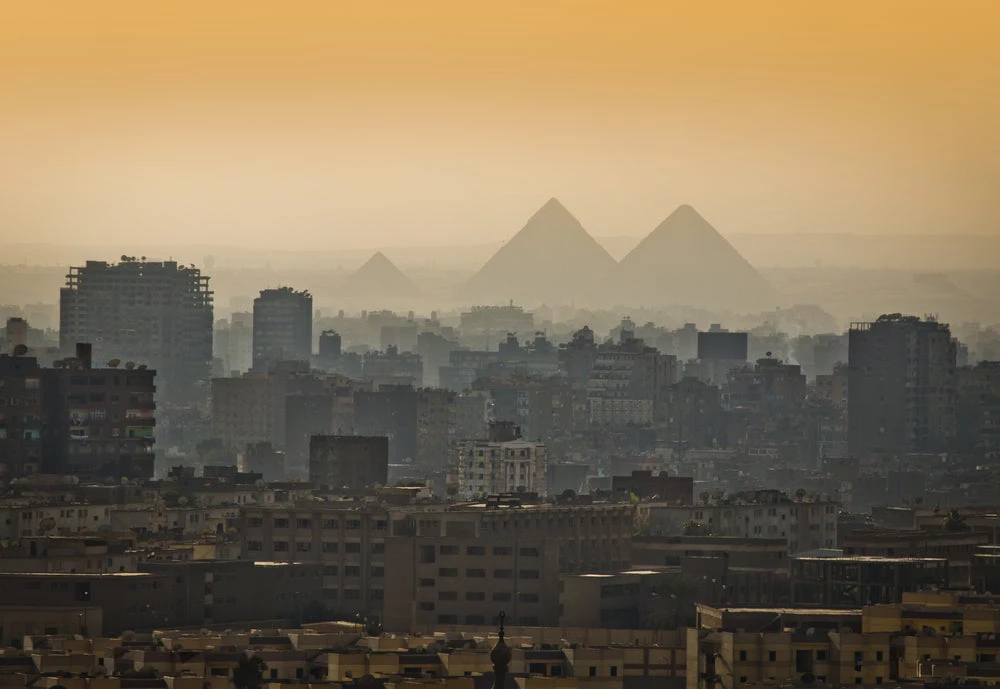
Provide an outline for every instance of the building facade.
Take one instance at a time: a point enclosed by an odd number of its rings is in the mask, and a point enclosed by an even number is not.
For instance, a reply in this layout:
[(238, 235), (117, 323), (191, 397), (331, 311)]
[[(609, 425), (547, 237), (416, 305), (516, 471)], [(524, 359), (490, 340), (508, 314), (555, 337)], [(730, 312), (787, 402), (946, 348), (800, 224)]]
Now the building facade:
[(289, 287), (262, 290), (253, 303), (253, 370), (266, 371), (276, 364), (283, 361), (310, 362), (312, 347), (312, 295), (306, 291), (296, 291)]
[(71, 268), (60, 294), (60, 345), (65, 355), (71, 355), (76, 342), (92, 342), (94, 359), (102, 362), (117, 359), (123, 362), (131, 361), (161, 371), (160, 399), (182, 402), (196, 401), (204, 398), (211, 373), (213, 329), (213, 294), (209, 289), (209, 277), (202, 275), (198, 268), (179, 265), (176, 261), (152, 262), (124, 257), (121, 262), (88, 261), (85, 266)]

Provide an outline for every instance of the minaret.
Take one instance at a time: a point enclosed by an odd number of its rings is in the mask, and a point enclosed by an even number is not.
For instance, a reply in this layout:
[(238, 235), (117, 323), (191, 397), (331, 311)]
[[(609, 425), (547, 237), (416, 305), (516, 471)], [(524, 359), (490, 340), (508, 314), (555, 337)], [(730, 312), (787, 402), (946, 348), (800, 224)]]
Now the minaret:
[(505, 642), (504, 623), (505, 613), (501, 612), (499, 616), (499, 626), (498, 641), (492, 650), (490, 656), (494, 670), (494, 689), (504, 689), (509, 666), (512, 656), (512, 652)]

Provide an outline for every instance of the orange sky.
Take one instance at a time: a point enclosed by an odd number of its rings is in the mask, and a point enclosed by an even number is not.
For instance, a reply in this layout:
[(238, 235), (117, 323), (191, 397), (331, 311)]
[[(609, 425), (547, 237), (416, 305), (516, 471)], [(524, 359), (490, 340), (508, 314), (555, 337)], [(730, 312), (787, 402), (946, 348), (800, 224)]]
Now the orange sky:
[(148, 233), (151, 244), (202, 243), (331, 248), (490, 241), (506, 237), (550, 196), (559, 196), (593, 234), (644, 234), (681, 202), (696, 205), (723, 233), (844, 231), (887, 233), (1000, 233), (1000, 5), (993, 0), (848, 2), (502, 2), (188, 1), (5, 2), (0, 2), (0, 232), (19, 241), (112, 242)]

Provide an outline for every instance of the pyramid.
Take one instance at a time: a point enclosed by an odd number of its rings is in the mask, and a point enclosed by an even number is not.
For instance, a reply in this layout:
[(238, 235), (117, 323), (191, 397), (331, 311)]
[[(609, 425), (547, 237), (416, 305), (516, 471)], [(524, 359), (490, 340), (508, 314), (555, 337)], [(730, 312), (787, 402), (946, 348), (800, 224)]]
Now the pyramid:
[(515, 299), (538, 303), (569, 303), (577, 299), (597, 281), (610, 274), (615, 267), (614, 259), (582, 226), (578, 220), (556, 199), (552, 198), (539, 209), (519, 232), (500, 248), (467, 284), (465, 293), (475, 298), (499, 300)]
[(682, 204), (621, 260), (615, 273), (615, 281), (632, 302), (648, 305), (677, 304), (717, 309), (754, 309), (772, 307), (774, 298), (772, 288), (759, 272), (744, 259), (728, 241), (691, 206)]
[(377, 252), (356, 271), (348, 277), (346, 284), (347, 289), (352, 293), (361, 296), (411, 296), (420, 292), (409, 277), (391, 262), (381, 251)]

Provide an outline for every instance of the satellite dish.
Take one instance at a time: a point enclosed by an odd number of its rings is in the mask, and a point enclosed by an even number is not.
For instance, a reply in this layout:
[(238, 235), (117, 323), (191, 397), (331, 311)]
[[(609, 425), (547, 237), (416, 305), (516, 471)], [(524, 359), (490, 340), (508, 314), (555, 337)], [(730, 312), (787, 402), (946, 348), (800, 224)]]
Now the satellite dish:
[(19, 344), (14, 347), (13, 352), (13, 356), (17, 357), (22, 356), (26, 354), (28, 350), (27, 346), (23, 344)]
[(107, 362), (107, 366), (110, 368), (117, 368), (121, 362), (119, 358), (113, 358)]
[(130, 371), (134, 369), (136, 365), (135, 364), (134, 362), (130, 361), (125, 363), (125, 369)]

